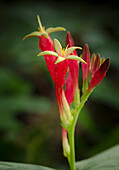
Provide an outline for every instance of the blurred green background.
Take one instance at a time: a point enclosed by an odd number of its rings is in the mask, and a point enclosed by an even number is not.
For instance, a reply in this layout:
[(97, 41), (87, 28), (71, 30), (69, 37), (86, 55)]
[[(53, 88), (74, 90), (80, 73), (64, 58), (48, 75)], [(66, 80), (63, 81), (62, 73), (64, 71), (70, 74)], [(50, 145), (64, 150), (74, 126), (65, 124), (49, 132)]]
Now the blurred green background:
[[(40, 51), (37, 38), (32, 38), (22, 41), (24, 36), (33, 31), (37, 30), (38, 25), (36, 15), (39, 14), (43, 24), (47, 28), (53, 26), (62, 26), (71, 32), (75, 45), (83, 46), (86, 42), (89, 46), (91, 52), (100, 53), (101, 56), (106, 58), (110, 57), (111, 61), (111, 65), (106, 77), (103, 81), (94, 91), (81, 113), (76, 129), (76, 156), (77, 160), (89, 157), (114, 145), (119, 143), (119, 53), (119, 14), (118, 5), (114, 2), (104, 1), (64, 1), (32, 1), (9, 1), (0, 1), (0, 85), (0, 161), (10, 161), (26, 163), (31, 163), (48, 166), (55, 168), (63, 169), (67, 169), (67, 160), (62, 156), (61, 135), (61, 128), (58, 109), (55, 97), (54, 89), (54, 85), (48, 71), (43, 57), (37, 57), (37, 55)], [(59, 32), (51, 34), (52, 38), (57, 38), (65, 45), (66, 32)], [(82, 80), (81, 69), (79, 79)]]

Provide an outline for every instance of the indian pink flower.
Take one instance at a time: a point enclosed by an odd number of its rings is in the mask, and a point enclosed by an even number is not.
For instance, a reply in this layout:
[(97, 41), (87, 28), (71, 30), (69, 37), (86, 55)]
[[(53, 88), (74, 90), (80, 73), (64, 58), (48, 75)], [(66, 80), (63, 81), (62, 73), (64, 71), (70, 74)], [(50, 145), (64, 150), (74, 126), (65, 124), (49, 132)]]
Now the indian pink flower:
[[(71, 61), (75, 60), (80, 61), (85, 63), (85, 61), (81, 58), (76, 55), (71, 54), (74, 50), (79, 49), (81, 49), (81, 47), (77, 47), (73, 46), (74, 47), (68, 47), (70, 48), (66, 47), (64, 50), (62, 47), (60, 43), (57, 39), (54, 39), (54, 44), (56, 52), (52, 51), (45, 51), (38, 54), (38, 56), (45, 55), (49, 55), (52, 59), (52, 55), (53, 56), (57, 57), (57, 59), (55, 63), (55, 88), (56, 96), (59, 107), (62, 113), (63, 111), (62, 95), (63, 87), (65, 82), (65, 78), (68, 66), (69, 66), (69, 62), (67, 61), (71, 60)], [(67, 89), (68, 85), (67, 79), (68, 81), (69, 79), (70, 83), (72, 83), (70, 79), (71, 76), (69, 74), (66, 81), (66, 95), (68, 99)], [(69, 104), (70, 104), (70, 102), (72, 101), (68, 100)], [(71, 87), (70, 90), (72, 90)], [(70, 64), (71, 66), (71, 63)], [(69, 90), (68, 91), (69, 93)]]
[[(61, 94), (63, 93), (63, 87), (65, 82), (65, 78), (69, 64), (67, 59), (72, 59), (79, 60), (83, 62), (84, 62), (81, 58), (75, 55), (69, 55), (76, 49), (82, 49), (79, 47), (70, 47), (69, 49), (67, 46), (64, 50), (58, 40), (54, 39), (54, 44), (52, 40), (48, 34), (57, 31), (65, 31), (65, 29), (61, 27), (51, 28), (49, 28), (45, 30), (45, 28), (46, 27), (42, 26), (39, 16), (37, 16), (39, 25), (38, 29), (40, 30), (38, 31), (32, 32), (32, 33), (24, 37), (26, 38), (23, 39), (29, 38), (27, 37), (37, 36), (39, 40), (39, 46), (42, 52), (38, 55), (44, 55), (45, 60), (49, 71), (55, 84), (55, 90), (57, 101), (58, 104), (61, 117), (62, 118), (66, 120), (66, 117), (63, 104), (64, 100), (66, 105), (67, 101), (66, 99), (65, 101), (65, 95)], [(54, 47), (55, 45), (56, 52), (54, 51)], [(68, 80), (70, 78), (66, 79)], [(70, 101), (67, 102), (70, 103)], [(67, 80), (66, 83), (67, 84)], [(66, 108), (65, 109), (66, 111)]]
[[(55, 85), (55, 92), (58, 105), (59, 109), (62, 126), (62, 138), (63, 150), (64, 156), (68, 159), (71, 169), (74, 170), (75, 168), (75, 160), (74, 131), (79, 114), (86, 101), (93, 90), (102, 80), (105, 76), (110, 64), (110, 58), (106, 58), (108, 59), (100, 58), (100, 54), (94, 55), (93, 53), (90, 61), (90, 53), (87, 43), (84, 47), (83, 51), (82, 58), (77, 56), (76, 49), (81, 49), (81, 47), (74, 46), (74, 43), (70, 33), (68, 31), (66, 38), (66, 48), (62, 48), (60, 42), (56, 39), (54, 39), (54, 43), (48, 34), (57, 31), (65, 31), (65, 29), (61, 27), (51, 28), (46, 29), (41, 23), (39, 16), (37, 16), (39, 25), (39, 31), (32, 32), (31, 34), (27, 35), (24, 39), (29, 38), (27, 37), (37, 36), (39, 40), (39, 46), (41, 51), (38, 56), (44, 55), (45, 60), (47, 66)], [(80, 102), (79, 86), (78, 82), (79, 66), (79, 62), (81, 62), (82, 71), (83, 77), (83, 86), (82, 91), (83, 93), (81, 97), (81, 101)], [(73, 109), (70, 109), (71, 105), (72, 102), (74, 102), (74, 106)]]
[(74, 94), (75, 94), (73, 80), (71, 74), (71, 73), (69, 70), (67, 77), (65, 81), (65, 95), (67, 100), (69, 104), (70, 105), (74, 100)]
[[(79, 68), (79, 64), (77, 60), (68, 60), (69, 64), (69, 67), (73, 82), (75, 87), (77, 88), (78, 86), (78, 78)], [(66, 45), (68, 45), (68, 47), (74, 47), (74, 43), (72, 38), (70, 32), (68, 32), (66, 38)], [(75, 50), (73, 51), (72, 52), (71, 54), (77, 56), (77, 52)]]
[[(66, 88), (65, 92), (67, 97), (67, 100), (69, 101), (69, 105), (73, 100), (74, 102), (74, 94), (75, 96), (75, 104), (79, 104), (79, 86), (78, 82), (79, 68), (79, 62), (76, 60), (68, 60), (69, 66), (69, 71), (66, 81)], [(74, 43), (72, 38), (70, 32), (68, 32), (66, 38), (66, 45), (68, 45), (68, 47), (74, 47)], [(77, 56), (77, 52), (75, 50), (70, 54)]]
[[(30, 37), (34, 37), (34, 36), (38, 37), (39, 41), (39, 46), (42, 52), (43, 51), (47, 51), (45, 50), (54, 51), (54, 44), (52, 40), (49, 35), (51, 33), (58, 31), (65, 31), (66, 29), (62, 27), (58, 27), (52, 28), (52, 27), (45, 30), (45, 28), (46, 27), (42, 26), (39, 16), (37, 14), (37, 17), (39, 25), (38, 30), (40, 31), (35, 31), (31, 33), (24, 37), (24, 40)], [(46, 62), (46, 64), (50, 73), (52, 77), (53, 81), (55, 81), (54, 74), (55, 76), (54, 70), (55, 72), (55, 66), (54, 64), (56, 60), (56, 57), (52, 56), (52, 57), (53, 58), (49, 57), (49, 55), (45, 55), (44, 57)]]

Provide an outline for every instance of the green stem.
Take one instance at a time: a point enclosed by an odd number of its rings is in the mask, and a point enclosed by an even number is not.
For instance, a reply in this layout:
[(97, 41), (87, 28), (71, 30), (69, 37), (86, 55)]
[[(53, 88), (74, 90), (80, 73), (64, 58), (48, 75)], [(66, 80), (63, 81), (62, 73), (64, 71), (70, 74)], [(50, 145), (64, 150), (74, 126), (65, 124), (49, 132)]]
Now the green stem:
[(80, 104), (76, 109), (76, 114), (74, 116), (72, 123), (68, 132), (69, 137), (70, 151), (70, 158), (68, 159), (69, 161), (70, 166), (70, 170), (76, 170), (75, 165), (75, 149), (74, 136), (75, 128), (77, 120), (79, 116), (79, 114), (81, 110), (88, 98), (91, 92), (91, 91), (87, 93), (85, 93), (82, 97), (82, 99)]
[(74, 137), (74, 128), (72, 127), (69, 132), (69, 137), (70, 151), (70, 159), (69, 157), (70, 170), (75, 170), (75, 150)]

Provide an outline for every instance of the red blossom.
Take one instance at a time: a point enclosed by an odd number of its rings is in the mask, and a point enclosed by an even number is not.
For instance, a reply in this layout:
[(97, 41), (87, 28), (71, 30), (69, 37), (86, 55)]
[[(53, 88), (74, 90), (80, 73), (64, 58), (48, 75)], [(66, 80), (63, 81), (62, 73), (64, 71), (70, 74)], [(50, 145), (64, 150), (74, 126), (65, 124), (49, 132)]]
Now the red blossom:
[[(74, 100), (74, 95), (77, 95), (78, 96), (77, 92), (78, 94), (79, 92), (79, 85), (78, 81), (79, 71), (79, 65), (78, 61), (74, 60), (68, 60), (69, 66), (69, 72), (67, 77), (66, 82), (65, 92), (67, 100), (69, 104), (70, 105)], [(71, 32), (68, 32), (66, 38), (66, 45), (68, 45), (68, 47), (74, 47), (74, 42), (70, 33)], [(77, 53), (75, 49), (71, 54), (74, 55), (78, 56), (77, 55)]]
[[(42, 35), (38, 37), (39, 39), (39, 46), (41, 50), (41, 51), (50, 50), (50, 51), (54, 51), (54, 45), (52, 40), (48, 34), (48, 38), (47, 38), (43, 35)], [(48, 55), (44, 55), (44, 59), (45, 57), (46, 64), (51, 75), (54, 82), (55, 82), (55, 64), (54, 64), (56, 60), (56, 58), (57, 57), (53, 56), (52, 57)]]
[(64, 61), (60, 63), (56, 64), (55, 65), (55, 76), (54, 74), (55, 80), (55, 91), (58, 104), (59, 107), (63, 108), (62, 97), (63, 88), (65, 81), (65, 77), (67, 72), (68, 62), (67, 60)]
[(65, 86), (65, 93), (69, 106), (74, 100), (74, 88), (73, 81), (71, 76), (71, 72), (69, 71), (66, 79)]
[[(68, 60), (69, 64), (69, 67), (73, 82), (75, 87), (78, 88), (78, 79), (79, 69), (79, 65), (78, 61), (74, 60)], [(72, 38), (70, 32), (68, 32), (66, 38), (66, 45), (68, 45), (68, 47), (73, 47), (74, 45), (73, 39)], [(70, 54), (75, 55), (77, 56), (77, 52), (75, 50)]]
[[(59, 109), (62, 114), (64, 113), (63, 109), (62, 96), (63, 87), (65, 82), (65, 78), (67, 70), (68, 65), (68, 61), (66, 60), (57, 64), (54, 64), (56, 60), (56, 56), (44, 55), (45, 60), (49, 71), (52, 77), (55, 84), (55, 90), (57, 101), (59, 108)], [(39, 37), (39, 46), (42, 52), (43, 51), (47, 51), (45, 50), (54, 51), (54, 44), (52, 40), (48, 34), (48, 38), (47, 38), (43, 35)]]

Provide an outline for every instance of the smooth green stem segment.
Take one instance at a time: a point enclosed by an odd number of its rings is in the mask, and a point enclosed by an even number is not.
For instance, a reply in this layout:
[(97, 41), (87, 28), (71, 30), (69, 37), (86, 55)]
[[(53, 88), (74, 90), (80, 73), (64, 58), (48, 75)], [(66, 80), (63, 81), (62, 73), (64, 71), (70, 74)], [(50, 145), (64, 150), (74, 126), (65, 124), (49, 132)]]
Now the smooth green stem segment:
[(70, 159), (69, 157), (70, 170), (75, 170), (75, 149), (74, 136), (74, 128), (70, 128), (72, 129), (69, 131), (69, 137), (70, 151)]
[(74, 136), (75, 128), (77, 120), (79, 116), (81, 110), (88, 98), (92, 91), (84, 93), (81, 99), (81, 103), (80, 104), (76, 109), (75, 115), (74, 115), (72, 123), (69, 130), (68, 131), (69, 140), (70, 148), (70, 158), (68, 159), (69, 161), (70, 166), (70, 170), (76, 170), (75, 165), (75, 149)]

